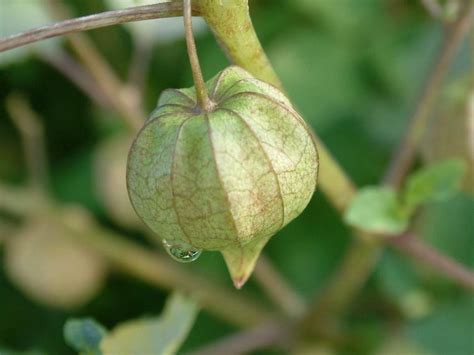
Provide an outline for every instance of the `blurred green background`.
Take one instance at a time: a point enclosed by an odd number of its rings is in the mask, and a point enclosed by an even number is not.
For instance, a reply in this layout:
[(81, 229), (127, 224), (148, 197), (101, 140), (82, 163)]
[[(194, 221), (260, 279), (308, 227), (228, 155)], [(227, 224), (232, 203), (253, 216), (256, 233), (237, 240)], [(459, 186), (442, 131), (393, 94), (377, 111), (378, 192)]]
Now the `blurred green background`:
[[(429, 16), (417, 0), (252, 0), (250, 9), (258, 35), (294, 103), (358, 186), (377, 184), (400, 138), (441, 40), (442, 26)], [(27, 98), (44, 123), (51, 178), (51, 194), (59, 201), (77, 203), (89, 209), (102, 224), (152, 248), (139, 228), (114, 216), (104, 200), (104, 183), (96, 161), (112, 165), (112, 158), (97, 158), (103, 144), (127, 130), (115, 112), (94, 104), (79, 88), (44, 60), (47, 55), (60, 58), (63, 50), (73, 55), (67, 41), (50, 41), (27, 51), (18, 51), (7, 57), (0, 53), (0, 178), (2, 183), (25, 185), (27, 174), (20, 137), (9, 116), (4, 102), (10, 93), (19, 92)], [(350, 345), (338, 350), (330, 344), (325, 344), (323, 354), (407, 354), (469, 355), (474, 353), (474, 300), (468, 293), (392, 250), (386, 250), (372, 277), (354, 303), (346, 324), (354, 339)], [(73, 354), (62, 338), (62, 327), (69, 317), (91, 316), (108, 327), (132, 318), (160, 313), (168, 293), (112, 270), (94, 297), (77, 306), (65, 309), (39, 302), (17, 287), (5, 267), (5, 249), (0, 245), (0, 348), (39, 352), (46, 354)], [(308, 300), (314, 297), (339, 263), (351, 237), (349, 230), (319, 190), (303, 214), (271, 240), (265, 251), (288, 282)], [(143, 94), (145, 111), (152, 112), (162, 89), (192, 86), (192, 80), (179, 19), (165, 22), (157, 29), (120, 26), (91, 31), (87, 33), (122, 79), (126, 80), (138, 39), (151, 49)], [(433, 203), (419, 213), (416, 224), (423, 238), (463, 264), (474, 267), (474, 201), (470, 195), (461, 191), (456, 197), (441, 203)], [(41, 1), (0, 0), (0, 36), (41, 24), (49, 18), (36, 15), (36, 11), (46, 14)], [(205, 77), (210, 78), (229, 64), (207, 27), (196, 20), (197, 45)], [(182, 350), (187, 351), (231, 333), (236, 329), (211, 315), (204, 308)], [(449, 89), (473, 74), (471, 50), (466, 42), (449, 75), (445, 92), (437, 104), (435, 112), (449, 115), (453, 104)], [(231, 283), (221, 257), (216, 253), (204, 253), (199, 260), (185, 267), (229, 287)], [(125, 5), (128, 1), (64, 0), (74, 17)], [(264, 300), (265, 297), (252, 279), (241, 292)], [(0, 212), (0, 219), (20, 227), (22, 220)], [(15, 238), (16, 229), (9, 230), (7, 238)], [(455, 119), (468, 119), (461, 112)], [(115, 159), (123, 162), (124, 152)]]

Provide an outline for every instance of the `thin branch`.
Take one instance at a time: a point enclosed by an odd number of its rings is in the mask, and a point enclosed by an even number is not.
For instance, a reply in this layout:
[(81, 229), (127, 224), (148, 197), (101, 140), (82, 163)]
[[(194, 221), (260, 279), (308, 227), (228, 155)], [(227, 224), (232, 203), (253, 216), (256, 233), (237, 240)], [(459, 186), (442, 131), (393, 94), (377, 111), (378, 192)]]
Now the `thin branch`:
[(269, 259), (265, 255), (261, 255), (256, 265), (254, 272), (254, 276), (259, 285), (273, 302), (287, 315), (291, 317), (296, 317), (302, 315), (306, 307), (305, 301), (301, 298), (299, 294), (294, 291), (275, 268)]
[(430, 116), (435, 102), (441, 90), (443, 82), (452, 62), (460, 47), (474, 19), (474, 2), (470, 0), (466, 0), (463, 7), (460, 12), (460, 18), (449, 27), (438, 55), (437, 60), (431, 71), (420, 99), (413, 115), (410, 120), (408, 128), (404, 137), (388, 169), (385, 179), (386, 183), (399, 187), (412, 165), (417, 151), (429, 122)]
[(145, 41), (141, 40), (137, 37), (134, 42), (134, 48), (131, 63), (129, 67), (128, 73), (128, 77), (127, 81), (129, 86), (136, 87), (139, 94), (140, 100), (140, 105), (142, 105), (142, 97), (145, 90), (146, 81), (148, 73), (150, 68), (152, 56), (152, 47), (149, 43), (145, 43)]
[[(183, 11), (182, 1), (172, 1), (152, 5), (140, 6), (119, 10), (109, 11), (92, 15), (67, 20), (36, 28), (0, 39), (0, 52), (19, 47), (35, 42), (49, 38), (110, 26), (124, 23), (154, 19), (181, 16)], [(194, 15), (199, 15), (199, 9), (193, 8)]]
[(82, 92), (88, 96), (91, 101), (95, 102), (98, 106), (105, 107), (111, 106), (108, 98), (103, 93), (96, 83), (96, 82), (84, 68), (73, 58), (66, 52), (61, 53), (59, 56), (55, 55), (54, 56), (43, 52), (38, 53), (39, 58), (54, 68), (66, 77), (79, 88)]
[(20, 133), (28, 171), (28, 175), (32, 187), (37, 192), (42, 193), (46, 193), (48, 186), (49, 177), (47, 172), (48, 168), (43, 126), (39, 117), (31, 108), (27, 100), (21, 95), (16, 93), (8, 96), (6, 100), (6, 107), (12, 121), (15, 125)]
[(192, 18), (192, 0), (183, 0), (184, 13), (183, 14), (186, 42), (187, 46), (187, 50), (192, 71), (192, 73), (195, 89), (197, 101), (199, 108), (206, 112), (210, 111), (214, 106), (209, 97), (206, 85), (203, 76), (200, 65), (193, 33)]
[(191, 355), (220, 355), (224, 354), (229, 355), (238, 355), (245, 354), (271, 346), (284, 346), (291, 341), (292, 326), (285, 323), (274, 322), (270, 322), (259, 327), (234, 334), (223, 338), (211, 344), (202, 347), (192, 352)]
[(474, 292), (474, 272), (469, 270), (464, 266), (460, 264), (456, 261), (442, 254), (436, 249), (420, 240), (411, 234), (407, 233), (394, 238), (390, 238), (388, 242), (395, 248), (412, 257), (415, 262), (420, 262), (424, 265), (428, 266), (439, 274), (443, 275), (465, 288)]

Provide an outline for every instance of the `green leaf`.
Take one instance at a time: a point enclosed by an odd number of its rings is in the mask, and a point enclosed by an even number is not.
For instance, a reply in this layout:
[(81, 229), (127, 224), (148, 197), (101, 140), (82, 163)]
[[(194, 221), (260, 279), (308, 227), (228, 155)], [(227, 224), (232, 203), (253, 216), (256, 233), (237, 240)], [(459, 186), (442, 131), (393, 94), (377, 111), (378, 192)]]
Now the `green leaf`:
[(94, 320), (89, 318), (82, 319), (72, 319), (67, 321), (64, 327), (64, 336), (66, 343), (82, 354), (93, 355), (100, 355), (101, 353), (99, 346), (101, 341), (107, 332), (105, 328)]
[(409, 177), (403, 196), (404, 206), (408, 211), (412, 211), (421, 204), (431, 201), (442, 201), (452, 196), (460, 187), (461, 182), (466, 169), (464, 162), (459, 159), (451, 159), (420, 169)]
[(177, 294), (175, 294), (168, 300), (163, 313), (160, 317), (149, 318), (131, 321), (121, 324), (105, 337), (101, 343), (100, 347), (104, 355), (123, 354), (175, 354), (187, 336), (192, 327), (197, 314), (198, 309), (196, 303)]
[(393, 189), (385, 187), (367, 187), (361, 189), (351, 203), (345, 214), (344, 218), (347, 223), (357, 228), (371, 232), (380, 233), (397, 234), (402, 232), (407, 228), (408, 222), (408, 218), (402, 215), (396, 193)]

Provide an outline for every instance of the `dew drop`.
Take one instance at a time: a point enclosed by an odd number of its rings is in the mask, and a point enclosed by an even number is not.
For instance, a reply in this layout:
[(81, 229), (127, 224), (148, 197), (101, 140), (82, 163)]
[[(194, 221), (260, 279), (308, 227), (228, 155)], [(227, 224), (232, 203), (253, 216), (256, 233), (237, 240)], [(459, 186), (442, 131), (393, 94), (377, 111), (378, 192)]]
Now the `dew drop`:
[(198, 259), (202, 252), (202, 250), (191, 246), (187, 244), (179, 243), (171, 243), (166, 240), (163, 240), (163, 244), (168, 254), (175, 260), (183, 263), (187, 263), (192, 262)]

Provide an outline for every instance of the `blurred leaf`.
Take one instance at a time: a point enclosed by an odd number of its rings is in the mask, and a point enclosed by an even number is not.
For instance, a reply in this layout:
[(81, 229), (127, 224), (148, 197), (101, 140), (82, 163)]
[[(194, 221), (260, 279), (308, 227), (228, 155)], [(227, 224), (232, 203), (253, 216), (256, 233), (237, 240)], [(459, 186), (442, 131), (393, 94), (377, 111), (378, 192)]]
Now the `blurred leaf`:
[(175, 354), (185, 339), (191, 329), (196, 317), (198, 309), (195, 302), (187, 299), (178, 294), (174, 294), (168, 301), (165, 307), (163, 314), (159, 317), (131, 321), (121, 324), (104, 338), (100, 346), (101, 349), (105, 355), (111, 355), (120, 353), (127, 354)]
[(352, 201), (344, 216), (345, 221), (349, 224), (355, 227), (372, 232), (379, 233), (397, 234), (402, 232), (408, 227), (408, 219), (400, 213), (400, 208), (396, 193), (393, 189), (385, 187), (366, 187), (361, 189)]
[(101, 352), (99, 348), (100, 343), (107, 333), (105, 328), (94, 320), (89, 318), (83, 319), (72, 319), (67, 321), (64, 327), (64, 337), (68, 345), (69, 345), (82, 354), (87, 355), (101, 355)]
[(453, 196), (455, 192), (459, 189), (465, 170), (465, 165), (463, 161), (458, 159), (452, 159), (423, 168), (408, 177), (408, 181), (403, 194), (404, 208), (409, 210), (413, 210), (421, 204), (430, 201), (441, 201)]

